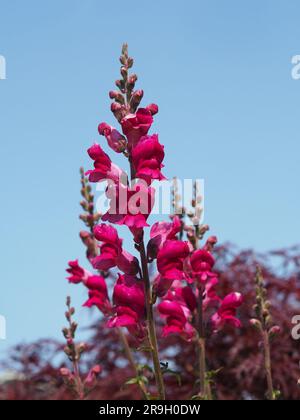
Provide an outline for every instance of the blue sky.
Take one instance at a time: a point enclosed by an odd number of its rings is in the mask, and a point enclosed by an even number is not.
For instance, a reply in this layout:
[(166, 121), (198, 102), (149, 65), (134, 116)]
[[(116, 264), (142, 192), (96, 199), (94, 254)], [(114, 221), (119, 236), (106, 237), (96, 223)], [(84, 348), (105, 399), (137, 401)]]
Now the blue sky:
[(299, 243), (299, 154), (300, 81), (291, 78), (291, 57), (300, 53), (299, 1), (263, 0), (239, 1), (165, 0), (161, 2), (74, 0), (43, 2), (31, 0), (0, 0), (0, 55), (5, 56), (7, 64), (7, 80), (0, 80), (0, 106), (1, 188), (0, 227), (1, 275), (0, 314), (6, 315), (8, 326), (8, 340), (0, 343), (0, 350), (20, 341), (28, 341), (43, 336), (59, 337), (63, 323), (64, 299), (69, 292), (73, 295), (83, 327), (89, 323), (89, 312), (79, 307), (86, 296), (82, 288), (69, 287), (64, 279), (66, 262), (77, 257), (83, 261), (83, 249), (78, 239), (79, 187), (78, 169), (80, 165), (89, 166), (86, 150), (94, 140), (103, 141), (97, 135), (97, 126), (100, 121), (114, 122), (109, 110), (108, 93), (118, 75), (118, 58), (122, 42), (127, 41), (136, 62), (135, 70), (139, 75), (139, 86), (145, 90), (145, 103), (156, 102), (161, 107), (154, 127), (167, 151), (165, 175), (183, 178), (204, 178), (206, 185), (206, 221), (221, 242), (230, 241), (239, 246), (267, 250)]

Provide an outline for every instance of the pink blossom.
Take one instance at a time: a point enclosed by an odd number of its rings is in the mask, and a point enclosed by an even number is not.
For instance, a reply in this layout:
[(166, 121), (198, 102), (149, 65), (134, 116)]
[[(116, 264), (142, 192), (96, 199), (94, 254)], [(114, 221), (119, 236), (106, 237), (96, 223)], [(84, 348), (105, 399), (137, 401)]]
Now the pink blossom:
[(184, 261), (189, 255), (189, 247), (187, 243), (182, 241), (172, 240), (167, 240), (162, 247), (159, 252), (157, 258), (157, 264), (158, 270), (161, 275), (164, 279), (177, 280), (184, 279), (185, 275), (183, 267)]
[(118, 153), (122, 153), (126, 148), (126, 140), (124, 136), (120, 133), (113, 127), (105, 123), (101, 123), (98, 127), (99, 134), (105, 136), (107, 140), (109, 147), (113, 150)]
[(145, 297), (143, 283), (133, 276), (123, 275), (122, 277), (120, 274), (118, 280), (114, 288), (113, 299), (115, 307), (115, 314), (108, 322), (107, 326), (111, 328), (118, 327), (127, 327), (130, 332), (137, 336), (143, 335), (145, 315)]
[(95, 144), (88, 149), (88, 153), (91, 159), (94, 160), (94, 167), (95, 169), (87, 171), (86, 174), (89, 178), (89, 182), (98, 182), (102, 180), (111, 180), (114, 182), (118, 182), (123, 172), (117, 166), (112, 163), (109, 157), (102, 149), (99, 144)]
[(137, 145), (133, 148), (132, 153), (132, 162), (134, 167), (136, 171), (136, 177), (142, 179), (146, 181), (149, 186), (154, 179), (161, 180), (167, 179), (162, 175), (161, 170), (163, 167), (162, 163), (165, 155), (164, 151), (164, 147), (159, 142), (157, 134), (150, 136), (146, 136), (141, 138)]
[(240, 307), (243, 302), (243, 296), (239, 293), (231, 293), (225, 297), (220, 306), (217, 312), (213, 315), (212, 319), (212, 323), (215, 330), (220, 329), (226, 322), (237, 328), (241, 327), (241, 322), (236, 316), (237, 309)]
[(181, 229), (181, 222), (178, 216), (175, 216), (172, 222), (158, 222), (153, 225), (150, 232), (150, 240), (147, 247), (148, 251), (148, 257), (152, 259), (156, 258), (158, 253), (159, 249), (161, 249), (164, 244), (166, 240), (177, 240), (177, 235)]
[(111, 306), (109, 300), (106, 282), (104, 278), (98, 275), (94, 275), (90, 273), (86, 270), (79, 266), (77, 259), (76, 261), (70, 262), (69, 263), (70, 268), (67, 269), (67, 272), (71, 273), (71, 277), (68, 278), (71, 283), (77, 284), (81, 282), (89, 289), (89, 298), (83, 306), (90, 307), (96, 305), (98, 309), (104, 313), (109, 313)]
[(104, 224), (99, 224), (94, 229), (94, 234), (96, 239), (101, 242), (100, 249), (100, 255), (92, 259), (92, 263), (94, 268), (100, 270), (107, 271), (112, 268), (117, 267), (122, 271), (127, 274), (135, 275), (139, 269), (139, 264), (137, 258), (136, 258), (122, 248), (122, 240), (119, 238), (117, 230), (112, 226)]
[(161, 315), (166, 318), (167, 325), (163, 328), (163, 337), (167, 336), (171, 334), (178, 334), (189, 340), (193, 337), (195, 333), (194, 329), (189, 321), (191, 314), (187, 307), (186, 307), (175, 300), (169, 300), (167, 299), (158, 305), (158, 309)]
[(206, 309), (215, 302), (216, 302), (220, 303), (221, 299), (217, 294), (215, 288), (218, 283), (218, 278), (216, 277), (212, 277), (205, 285), (204, 298), (203, 303), (203, 307), (204, 311)]
[(195, 251), (192, 255), (190, 259), (190, 263), (193, 274), (193, 276), (197, 277), (201, 282), (205, 282), (211, 277), (216, 277), (216, 274), (212, 272), (212, 269), (215, 263), (215, 261), (211, 253), (203, 249), (202, 249)]
[(97, 377), (98, 377), (102, 370), (100, 365), (94, 365), (90, 370), (84, 382), (84, 385), (88, 388), (90, 389), (94, 387), (96, 384)]
[(111, 305), (108, 297), (107, 290), (108, 289), (100, 291), (99, 289), (90, 289), (88, 294), (89, 298), (88, 299), (83, 305), (85, 307), (91, 308), (92, 306), (96, 306), (100, 311), (107, 315), (111, 313)]
[(109, 314), (111, 311), (111, 306), (108, 295), (107, 285), (105, 280), (102, 276), (96, 275), (92, 275), (87, 278), (84, 284), (89, 290), (89, 299), (85, 302), (83, 306), (88, 307), (96, 306), (99, 310), (105, 314)]
[(157, 256), (157, 266), (159, 273), (154, 282), (154, 289), (157, 296), (161, 297), (165, 295), (172, 285), (175, 280), (181, 280), (186, 279), (186, 275), (184, 271), (184, 260), (188, 257), (189, 253), (189, 247), (187, 243), (182, 241), (174, 240), (167, 240), (162, 247), (159, 252)]
[(146, 107), (147, 111), (148, 109), (152, 115), (153, 115), (157, 114), (159, 110), (158, 105), (151, 103), (153, 104), (151, 104)]
[(71, 275), (66, 279), (68, 279), (70, 283), (77, 284), (86, 281), (87, 278), (91, 275), (88, 271), (84, 269), (79, 265), (78, 260), (74, 260), (76, 261), (71, 261), (68, 263), (69, 267), (65, 270)]
[(110, 200), (110, 207), (107, 213), (102, 218), (103, 221), (108, 221), (108, 222), (120, 225), (127, 225), (134, 233), (137, 229), (141, 229), (148, 226), (147, 220), (152, 210), (154, 203), (154, 198), (155, 190), (152, 188), (145, 185), (145, 183), (140, 181), (131, 187), (128, 187), (121, 184), (110, 186), (107, 191), (107, 195)]
[(144, 108), (139, 108), (135, 114), (130, 114), (124, 117), (121, 122), (123, 132), (126, 136), (128, 140), (128, 146), (129, 150), (136, 146), (142, 137), (148, 134), (148, 132), (153, 122), (153, 118), (151, 110)]

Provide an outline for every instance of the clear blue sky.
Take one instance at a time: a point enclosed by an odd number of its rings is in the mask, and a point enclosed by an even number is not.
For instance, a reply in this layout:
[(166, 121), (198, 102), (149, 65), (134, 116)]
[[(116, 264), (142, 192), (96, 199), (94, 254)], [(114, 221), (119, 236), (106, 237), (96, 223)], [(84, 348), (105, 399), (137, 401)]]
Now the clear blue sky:
[[(291, 79), (291, 57), (300, 53), (300, 2), (295, 0), (232, 0), (140, 1), (54, 0), (46, 2), (30, 0), (0, 0), (0, 53), (7, 59), (7, 81), (0, 80), (1, 198), (0, 216), (1, 224), (0, 246), (1, 261), (0, 312), (6, 316), (8, 324), (8, 340), (0, 343), (0, 349), (17, 342), (45, 336), (59, 337), (63, 319), (65, 294), (71, 293), (78, 308), (85, 297), (84, 289), (67, 286), (64, 269), (68, 260), (84, 255), (78, 237), (79, 190), (78, 167), (89, 163), (85, 151), (98, 137), (97, 126), (100, 121), (114, 122), (109, 110), (108, 92), (118, 74), (118, 58), (122, 42), (128, 41), (140, 77), (139, 86), (145, 90), (145, 102), (157, 102), (161, 108), (154, 125), (167, 152), (165, 174), (170, 177), (177, 175), (182, 178), (204, 178), (206, 183), (206, 221), (222, 242), (229, 240), (241, 247), (254, 247), (261, 251), (299, 243), (299, 172), (300, 81)], [(88, 311), (79, 309), (82, 325), (88, 324)]]

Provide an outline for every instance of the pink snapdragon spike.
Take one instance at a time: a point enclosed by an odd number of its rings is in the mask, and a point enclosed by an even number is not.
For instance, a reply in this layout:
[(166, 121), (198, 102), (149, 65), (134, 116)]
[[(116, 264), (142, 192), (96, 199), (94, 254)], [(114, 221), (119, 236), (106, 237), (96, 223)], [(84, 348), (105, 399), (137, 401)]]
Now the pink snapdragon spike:
[(111, 149), (118, 153), (123, 153), (126, 149), (126, 142), (127, 144), (125, 137), (120, 133), (113, 127), (105, 123), (101, 123), (100, 125), (99, 123), (98, 130), (99, 134), (105, 136), (108, 144)]
[(135, 114), (129, 114), (124, 117), (121, 122), (122, 129), (124, 134), (128, 140), (128, 149), (131, 151), (138, 143), (142, 137), (147, 135), (150, 128), (153, 122), (153, 115), (150, 109), (144, 108), (139, 108)]
[(220, 306), (217, 312), (213, 315), (212, 319), (212, 323), (215, 330), (219, 330), (226, 322), (236, 328), (241, 328), (241, 322), (236, 316), (237, 309), (242, 305), (243, 301), (243, 296), (239, 293), (231, 293), (225, 297)]
[(122, 271), (127, 274), (134, 275), (139, 271), (139, 263), (136, 257), (135, 257), (128, 252), (122, 248), (122, 240), (119, 238), (117, 230), (111, 225), (102, 224), (94, 227), (94, 234), (96, 239), (101, 243), (100, 248), (100, 255), (92, 259), (92, 263), (94, 268), (100, 270), (107, 271), (112, 268), (117, 267)]
[(109, 157), (102, 149), (99, 144), (95, 144), (88, 149), (88, 153), (91, 159), (94, 160), (94, 169), (86, 172), (86, 174), (89, 178), (89, 182), (98, 182), (104, 180), (111, 180), (117, 183), (120, 179), (122, 175), (121, 169), (111, 162), (111, 160)]
[(166, 179), (161, 172), (163, 165), (162, 163), (165, 155), (164, 150), (164, 146), (160, 144), (158, 139), (158, 135), (154, 134), (156, 135), (142, 137), (132, 151), (132, 162), (136, 172), (136, 177), (145, 180), (149, 186), (153, 180), (164, 180)]
[(81, 267), (78, 262), (78, 260), (73, 260), (75, 261), (71, 261), (68, 263), (69, 267), (65, 270), (70, 274), (70, 276), (66, 278), (68, 279), (69, 283), (78, 284), (82, 282), (85, 282), (91, 274), (86, 270)]
[(131, 332), (133, 332), (135, 328), (138, 336), (144, 328), (145, 314), (145, 296), (143, 283), (133, 276), (125, 275), (120, 275), (114, 288), (113, 299), (115, 311), (115, 315), (109, 320), (107, 325), (111, 328), (116, 327), (128, 327)]

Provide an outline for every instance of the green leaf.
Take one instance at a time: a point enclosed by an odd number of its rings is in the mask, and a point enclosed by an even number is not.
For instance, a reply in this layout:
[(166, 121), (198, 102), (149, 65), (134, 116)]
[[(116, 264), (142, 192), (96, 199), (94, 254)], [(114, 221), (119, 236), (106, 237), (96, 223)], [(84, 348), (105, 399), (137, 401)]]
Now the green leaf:
[(132, 378), (125, 382), (124, 386), (125, 384), (125, 386), (137, 384), (139, 383), (139, 377), (135, 377), (133, 378)]
[(139, 364), (138, 363), (137, 368), (139, 372), (143, 372), (145, 370), (151, 372), (149, 373), (153, 373), (153, 371), (152, 367), (146, 364)]

